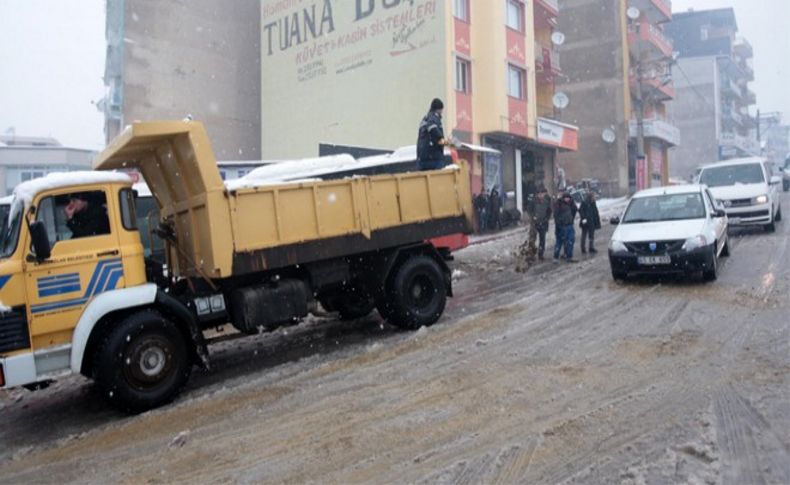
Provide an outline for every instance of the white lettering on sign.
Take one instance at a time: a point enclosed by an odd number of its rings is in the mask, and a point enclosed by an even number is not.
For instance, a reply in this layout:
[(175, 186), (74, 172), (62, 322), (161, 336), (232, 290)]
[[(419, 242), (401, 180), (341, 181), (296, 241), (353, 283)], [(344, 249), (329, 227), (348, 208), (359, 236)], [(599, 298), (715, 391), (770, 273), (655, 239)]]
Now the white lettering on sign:
[(565, 129), (564, 127), (546, 122), (542, 120), (538, 120), (538, 140), (547, 143), (559, 146), (562, 143)]

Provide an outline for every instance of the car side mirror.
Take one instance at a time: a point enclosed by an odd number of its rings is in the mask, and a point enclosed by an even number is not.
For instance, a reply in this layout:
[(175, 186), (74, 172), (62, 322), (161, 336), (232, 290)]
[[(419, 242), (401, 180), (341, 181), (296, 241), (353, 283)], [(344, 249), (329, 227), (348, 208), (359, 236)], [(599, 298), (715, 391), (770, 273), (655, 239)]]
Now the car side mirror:
[(726, 213), (725, 210), (721, 209), (716, 209), (714, 212), (714, 216), (718, 218), (721, 218), (726, 217)]
[(619, 225), (621, 221), (620, 218), (620, 217), (615, 216), (617, 217), (614, 217), (610, 218), (610, 223), (613, 225)]
[(770, 181), (771, 185), (777, 185), (781, 183), (782, 183), (782, 178), (778, 176), (772, 176)]
[(31, 235), (32, 245), (35, 252), (36, 260), (40, 262), (49, 259), (51, 255), (51, 249), (48, 236), (45, 225), (42, 221), (36, 221), (30, 224), (29, 228)]

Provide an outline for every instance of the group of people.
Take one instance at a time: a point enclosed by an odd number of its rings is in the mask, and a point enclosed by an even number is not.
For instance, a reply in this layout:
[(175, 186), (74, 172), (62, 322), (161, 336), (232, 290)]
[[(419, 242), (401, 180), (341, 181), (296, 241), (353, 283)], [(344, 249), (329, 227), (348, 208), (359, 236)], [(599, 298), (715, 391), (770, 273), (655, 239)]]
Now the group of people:
[(552, 216), (554, 220), (556, 240), (553, 255), (554, 262), (559, 262), (561, 257), (568, 261), (572, 261), (576, 239), (575, 222), (578, 216), (581, 233), (580, 247), (582, 253), (596, 253), (595, 244), (595, 231), (601, 228), (601, 222), (596, 200), (595, 192), (587, 190), (581, 203), (578, 207), (569, 193), (563, 192), (555, 199), (549, 196), (545, 186), (540, 185), (534, 195), (529, 196), (526, 207), (530, 222), (528, 238), (521, 250), (521, 259), (528, 264), (536, 259), (543, 260), (546, 246), (546, 237)]
[[(556, 241), (553, 254), (555, 263), (562, 257), (567, 261), (572, 261), (576, 237), (575, 221), (578, 214), (581, 233), (581, 253), (596, 253), (595, 244), (595, 231), (602, 228), (594, 190), (587, 190), (581, 203), (578, 207), (569, 192), (563, 192), (555, 199), (551, 199), (544, 185), (540, 185), (533, 196), (529, 196), (526, 209), (530, 219), (529, 238), (521, 248), (527, 263), (536, 258), (544, 260), (546, 237), (552, 215), (554, 219)], [(444, 166), (444, 147), (450, 145), (445, 137), (442, 124), (442, 114), (444, 106), (440, 99), (434, 99), (431, 103), (429, 111), (419, 124), (417, 147), (418, 169), (423, 170), (433, 170)], [(496, 189), (492, 189), (489, 195), (482, 193), (475, 196), (474, 206), (477, 213), (481, 231), (500, 227), (501, 199)]]

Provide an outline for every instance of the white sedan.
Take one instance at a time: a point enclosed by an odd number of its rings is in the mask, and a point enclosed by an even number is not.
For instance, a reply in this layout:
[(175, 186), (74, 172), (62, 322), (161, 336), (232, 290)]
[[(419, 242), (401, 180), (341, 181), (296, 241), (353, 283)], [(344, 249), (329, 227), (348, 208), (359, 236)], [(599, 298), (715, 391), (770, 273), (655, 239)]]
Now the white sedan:
[(720, 256), (729, 256), (728, 219), (724, 209), (718, 205), (705, 185), (685, 185), (643, 190), (634, 195), (621, 218), (614, 218), (611, 222), (618, 225), (609, 244), (609, 258), (613, 277), (617, 280), (636, 274), (681, 274), (688, 275), (701, 273), (706, 281), (716, 280), (718, 273), (718, 260)]

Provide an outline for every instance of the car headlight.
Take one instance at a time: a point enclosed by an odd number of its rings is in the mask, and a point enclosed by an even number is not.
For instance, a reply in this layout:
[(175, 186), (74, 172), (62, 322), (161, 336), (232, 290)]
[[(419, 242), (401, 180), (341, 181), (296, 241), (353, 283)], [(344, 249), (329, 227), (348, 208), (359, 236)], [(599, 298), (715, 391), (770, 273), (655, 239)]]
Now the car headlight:
[(609, 249), (614, 252), (628, 252), (628, 248), (627, 247), (623, 242), (616, 240), (611, 240), (609, 244)]
[(694, 237), (687, 239), (683, 245), (682, 249), (688, 252), (695, 250), (702, 247), (707, 246), (708, 243), (706, 237), (703, 235), (699, 235)]
[(753, 199), (753, 205), (765, 204), (768, 203), (768, 199), (769, 200), (767, 195), (761, 195)]

